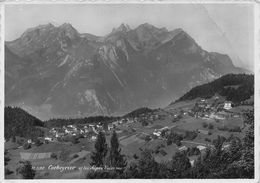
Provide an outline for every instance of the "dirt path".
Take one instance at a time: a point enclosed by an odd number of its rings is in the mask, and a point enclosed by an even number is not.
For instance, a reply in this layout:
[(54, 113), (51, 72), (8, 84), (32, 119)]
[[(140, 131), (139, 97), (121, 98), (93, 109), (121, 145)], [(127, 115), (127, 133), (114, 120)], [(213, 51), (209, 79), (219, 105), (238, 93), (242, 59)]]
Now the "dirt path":
[(213, 147), (213, 145), (209, 144), (201, 143), (197, 142), (189, 141), (182, 140), (181, 142), (193, 144), (200, 145)]

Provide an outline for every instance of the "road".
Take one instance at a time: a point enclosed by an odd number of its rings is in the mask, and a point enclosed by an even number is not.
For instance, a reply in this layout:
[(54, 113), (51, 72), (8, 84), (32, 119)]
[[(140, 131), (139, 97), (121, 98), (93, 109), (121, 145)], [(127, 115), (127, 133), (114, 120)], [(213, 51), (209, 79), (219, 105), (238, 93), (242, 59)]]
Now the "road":
[(209, 144), (202, 143), (191, 141), (182, 140), (181, 142), (193, 144), (206, 146), (215, 147), (213, 145)]

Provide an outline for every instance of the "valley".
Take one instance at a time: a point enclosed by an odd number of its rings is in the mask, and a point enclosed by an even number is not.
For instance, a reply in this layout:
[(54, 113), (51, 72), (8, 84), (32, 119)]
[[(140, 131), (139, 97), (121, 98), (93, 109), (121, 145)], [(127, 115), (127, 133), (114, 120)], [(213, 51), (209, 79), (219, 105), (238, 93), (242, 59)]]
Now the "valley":
[[(125, 155), (128, 165), (140, 159), (143, 151), (149, 151), (157, 163), (169, 162), (177, 153), (186, 153), (192, 168), (199, 157), (205, 155), (208, 149), (215, 150), (216, 140), (221, 137), (225, 140), (221, 146), (223, 152), (228, 152), (233, 144), (233, 138), (244, 139), (250, 126), (246, 121), (245, 113), (254, 110), (254, 101), (252, 93), (250, 98), (242, 101), (232, 102), (226, 99), (228, 96), (222, 96), (217, 93), (206, 98), (197, 97), (201, 92), (193, 93), (194, 88), (183, 96), (187, 97), (192, 96), (194, 99), (184, 100), (180, 99), (163, 108), (152, 109), (146, 108), (139, 108), (125, 115), (117, 117), (103, 117), (83, 118), (78, 120), (68, 119), (54, 119), (44, 122), (44, 127), (38, 127), (45, 133), (40, 137), (27, 138), (15, 136), (16, 142), (12, 141), (12, 138), (6, 139), (5, 148), (7, 155), (10, 159), (5, 167), (14, 173), (20, 160), (30, 161), (36, 172), (35, 178), (86, 178), (87, 174), (91, 168), (91, 155), (95, 149), (95, 144), (99, 132), (104, 133), (107, 143), (109, 144), (113, 132), (116, 132), (121, 150), (121, 153)], [(7, 178), (19, 178), (13, 173), (5, 177)], [(225, 76), (217, 81), (219, 82), (229, 78), (229, 76)], [(30, 144), (30, 148), (26, 149), (23, 143)], [(61, 166), (55, 170), (48, 166)], [(252, 77), (250, 76), (241, 75), (237, 77)], [(62, 167), (71, 167), (64, 171)], [(227, 83), (220, 87), (227, 88)], [(241, 82), (240, 87), (244, 86), (241, 78)], [(238, 87), (234, 89), (239, 91)], [(210, 86), (210, 84), (203, 87)]]

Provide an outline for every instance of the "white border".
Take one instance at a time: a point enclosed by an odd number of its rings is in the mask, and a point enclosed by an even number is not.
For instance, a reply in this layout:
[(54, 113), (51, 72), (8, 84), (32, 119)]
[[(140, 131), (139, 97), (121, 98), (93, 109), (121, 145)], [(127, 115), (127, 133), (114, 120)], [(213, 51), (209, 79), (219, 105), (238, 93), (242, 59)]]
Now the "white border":
[[(0, 125), (1, 135), (0, 139), (1, 145), (0, 147), (2, 147), (1, 150), (0, 154), (1, 160), (2, 165), (4, 165), (4, 105), (5, 101), (4, 96), (4, 34), (4, 28), (5, 24), (4, 19), (5, 21), (5, 11), (4, 6), (1, 5), (0, 8), (0, 16), (1, 20), (0, 29), (0, 40), (1, 44), (0, 51), (0, 56), (1, 60), (0, 65), (0, 89), (1, 87), (0, 94)], [(4, 166), (0, 166), (0, 176), (1, 178), (4, 177)]]
[[(260, 49), (259, 45), (260, 39), (259, 34), (260, 29), (259, 25), (260, 17), (259, 10), (260, 12), (260, 6), (257, 1), (243, 0), (230, 1), (220, 0), (176, 0), (130, 0), (6, 0), (0, 3), (0, 13), (1, 23), (0, 27), (1, 35), (0, 39), (1, 43), (0, 52), (0, 56), (1, 60), (0, 65), (0, 88), (1, 86), (0, 95), (0, 121), (1, 139), (0, 139), (2, 150), (0, 153), (1, 160), (0, 179), (1, 182), (57, 182), (86, 182), (84, 181), (93, 182), (98, 182), (105, 181), (109, 183), (112, 182), (152, 182), (156, 181), (157, 182), (180, 182), (184, 183), (189, 182), (205, 182), (216, 183), (227, 182), (232, 183), (236, 182), (240, 183), (249, 182), (260, 182), (259, 179), (260, 165), (259, 158), (260, 154), (259, 150), (260, 140), (260, 128), (259, 124), (260, 118), (260, 111), (259, 113), (260, 106), (259, 93), (260, 95), (259, 81), (260, 65), (259, 61), (260, 55)], [(97, 179), (93, 180), (87, 179), (41, 179), (28, 180), (16, 179), (5, 180), (4, 177), (4, 121), (4, 43), (5, 9), (5, 5), (33, 4), (66, 4), (64, 5), (77, 4), (123, 4), (121, 3), (128, 4), (195, 4), (254, 4), (254, 57), (255, 93), (254, 98), (255, 106), (255, 178), (253, 179), (120, 179), (116, 180), (110, 179)]]

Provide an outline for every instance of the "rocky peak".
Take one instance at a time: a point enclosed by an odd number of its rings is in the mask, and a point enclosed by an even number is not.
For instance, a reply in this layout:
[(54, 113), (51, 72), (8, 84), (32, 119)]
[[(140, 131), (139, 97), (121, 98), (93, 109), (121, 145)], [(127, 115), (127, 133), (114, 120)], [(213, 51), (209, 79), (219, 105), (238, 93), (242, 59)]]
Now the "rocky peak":
[(124, 33), (129, 31), (130, 30), (131, 30), (129, 25), (127, 24), (122, 23), (118, 28), (113, 28), (112, 33), (119, 32), (124, 32)]
[(70, 38), (71, 39), (73, 39), (79, 36), (79, 34), (75, 28), (69, 23), (66, 23), (62, 24), (62, 25), (58, 27), (60, 31)]
[(146, 23), (139, 25), (138, 28), (142, 28), (151, 29), (158, 29), (156, 27), (148, 23)]
[(46, 32), (47, 32), (56, 27), (52, 24), (50, 23), (48, 24), (38, 25), (38, 26), (31, 28), (28, 29), (22, 34), (21, 39), (25, 38), (29, 36), (38, 36), (41, 34), (39, 33)]

